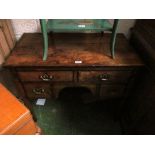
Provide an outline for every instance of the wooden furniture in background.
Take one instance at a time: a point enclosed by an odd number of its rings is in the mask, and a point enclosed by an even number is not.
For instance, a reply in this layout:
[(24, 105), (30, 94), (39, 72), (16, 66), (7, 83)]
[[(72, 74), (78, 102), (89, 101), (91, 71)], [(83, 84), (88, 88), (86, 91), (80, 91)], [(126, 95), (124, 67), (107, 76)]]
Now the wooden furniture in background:
[(38, 128), (32, 118), (30, 111), (16, 98), (1, 84), (0, 85), (0, 134), (7, 135), (33, 135), (38, 134)]
[(155, 70), (155, 20), (148, 19), (142, 20), (137, 20), (135, 26), (132, 28), (131, 33), (132, 33), (130, 41), (133, 46), (138, 50), (138, 52), (146, 63), (151, 69), (151, 70)]
[(103, 100), (120, 99), (122, 102), (126, 96), (132, 91), (133, 84), (135, 79), (139, 78), (139, 76), (144, 67), (143, 63), (136, 53), (134, 49), (129, 45), (127, 40), (123, 34), (118, 34), (116, 44), (116, 49), (117, 55), (115, 59), (111, 58), (109, 45), (110, 39), (110, 34), (104, 34), (104, 37), (102, 37), (98, 34), (62, 34), (53, 34), (50, 39), (48, 57), (47, 61), (43, 61), (42, 58), (43, 43), (42, 34), (38, 33), (32, 34), (30, 33), (23, 35), (4, 65), (4, 67), (9, 69), (14, 77), (15, 82), (19, 92), (19, 97), (30, 99), (45, 98), (57, 98), (61, 90), (67, 87), (84, 87), (89, 89), (94, 97), (94, 98)]
[(155, 134), (155, 20), (148, 19), (144, 20), (140, 19), (142, 20), (137, 20), (135, 26), (132, 28), (131, 33), (130, 43), (132, 44), (139, 54), (144, 61), (148, 69), (146, 70), (145, 74), (143, 74), (142, 78), (139, 79), (136, 86), (134, 90), (131, 94), (130, 96), (130, 100), (128, 100), (128, 106), (122, 118), (124, 119), (123, 123), (124, 129), (125, 130), (127, 134)]
[(8, 19), (0, 19), (0, 64), (2, 64), (7, 56), (8, 56), (10, 52), (14, 46), (16, 41), (15, 37), (11, 23), (12, 22)]

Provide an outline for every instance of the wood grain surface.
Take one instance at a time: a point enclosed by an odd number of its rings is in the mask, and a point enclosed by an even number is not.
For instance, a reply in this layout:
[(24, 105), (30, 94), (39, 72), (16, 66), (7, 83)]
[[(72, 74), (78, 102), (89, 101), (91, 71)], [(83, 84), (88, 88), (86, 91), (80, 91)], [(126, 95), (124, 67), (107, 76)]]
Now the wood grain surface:
[[(79, 34), (75, 36), (75, 34), (55, 34), (49, 35), (50, 39), (48, 53), (48, 57), (47, 61), (43, 61), (42, 59), (43, 47), (43, 43), (42, 34), (38, 33), (35, 34), (27, 33), (22, 36), (22, 37), (16, 46), (13, 50), (11, 55), (7, 60), (4, 66), (9, 67), (15, 67), (13, 66), (19, 67), (32, 66), (36, 67), (56, 66), (71, 66), (75, 67), (94, 66), (143, 66), (143, 63), (138, 56), (133, 48), (129, 45), (127, 40), (123, 34), (118, 34), (116, 41), (116, 58), (114, 59), (111, 58), (109, 46), (110, 39), (110, 35), (108, 34), (101, 35), (97, 34), (84, 34), (86, 35)], [(75, 61), (81, 61), (82, 63), (76, 65)]]

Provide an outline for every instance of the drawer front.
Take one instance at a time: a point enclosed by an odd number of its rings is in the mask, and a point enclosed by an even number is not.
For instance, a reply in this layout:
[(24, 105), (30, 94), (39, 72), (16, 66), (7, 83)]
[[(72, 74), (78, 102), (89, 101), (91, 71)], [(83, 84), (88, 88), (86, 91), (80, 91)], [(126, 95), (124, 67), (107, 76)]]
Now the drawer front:
[(60, 81), (73, 81), (73, 73), (70, 71), (40, 71), (42, 72), (38, 71), (27, 71), (23, 72), (18, 72), (19, 78), (20, 76), (21, 81), (42, 81), (46, 82), (55, 81), (53, 82)]
[(79, 73), (79, 81), (82, 82), (94, 82), (105, 83), (109, 82), (118, 83), (126, 83), (131, 75), (131, 71), (82, 71), (80, 72)]
[(100, 93), (100, 97), (104, 99), (110, 99), (117, 98), (121, 97), (122, 98), (124, 94), (125, 88), (125, 86), (123, 85), (102, 85), (101, 88)]
[(52, 92), (52, 88), (49, 84), (39, 83), (28, 83), (24, 84), (24, 86), (27, 96), (32, 99), (41, 98), (51, 98), (53, 96)]

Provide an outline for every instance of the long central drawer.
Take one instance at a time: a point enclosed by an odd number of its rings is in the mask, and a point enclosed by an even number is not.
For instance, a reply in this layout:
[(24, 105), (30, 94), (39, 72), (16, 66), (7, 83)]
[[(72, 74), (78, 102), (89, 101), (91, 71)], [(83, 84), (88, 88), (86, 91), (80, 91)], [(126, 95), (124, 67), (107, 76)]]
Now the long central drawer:
[(55, 81), (73, 81), (73, 72), (69, 71), (26, 71), (22, 72), (18, 72), (19, 77), (21, 81), (42, 81), (46, 82), (51, 81), (57, 82)]

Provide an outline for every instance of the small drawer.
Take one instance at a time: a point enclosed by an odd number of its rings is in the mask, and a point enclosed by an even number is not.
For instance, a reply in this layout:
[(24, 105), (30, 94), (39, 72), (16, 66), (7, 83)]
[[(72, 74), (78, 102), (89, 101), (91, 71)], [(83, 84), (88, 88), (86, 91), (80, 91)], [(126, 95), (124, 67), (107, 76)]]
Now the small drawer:
[(35, 83), (26, 83), (28, 84), (24, 84), (24, 87), (26, 91), (26, 93), (28, 97), (29, 98), (33, 99), (38, 98), (51, 98), (53, 96), (52, 91), (52, 89), (50, 85), (49, 84)]
[(40, 71), (42, 72), (38, 71), (26, 71), (24, 72), (18, 72), (19, 78), (20, 76), (21, 81), (42, 81), (46, 82), (55, 81), (53, 82), (60, 81), (72, 81), (73, 79), (73, 73), (70, 71)]
[(79, 81), (82, 82), (95, 82), (99, 83), (97, 82), (105, 83), (109, 82), (118, 83), (126, 83), (131, 75), (131, 71), (82, 71), (80, 72), (79, 73)]
[(104, 99), (109, 99), (118, 98), (122, 98), (124, 94), (125, 88), (125, 86), (123, 85), (102, 85), (101, 88), (100, 93), (100, 97)]

